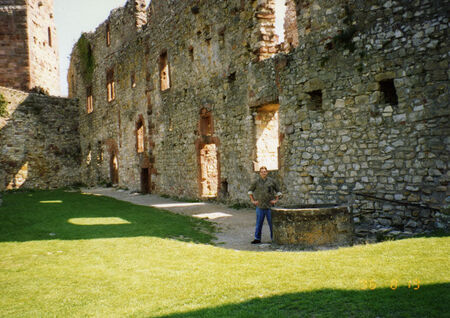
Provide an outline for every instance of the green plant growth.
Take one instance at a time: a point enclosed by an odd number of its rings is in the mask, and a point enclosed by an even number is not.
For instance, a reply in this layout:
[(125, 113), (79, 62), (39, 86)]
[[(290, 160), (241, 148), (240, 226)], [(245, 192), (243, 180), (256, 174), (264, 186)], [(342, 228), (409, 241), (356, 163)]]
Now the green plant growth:
[(355, 45), (353, 41), (352, 40), (354, 36), (357, 31), (357, 27), (353, 25), (347, 28), (338, 34), (334, 36), (332, 40), (334, 48), (335, 47), (342, 47), (352, 52), (355, 50)]
[(77, 43), (77, 47), (79, 52), (82, 76), (86, 84), (91, 83), (93, 78), (93, 75), (95, 67), (95, 61), (91, 46), (89, 41), (83, 33)]
[(252, 207), (252, 205), (245, 203), (237, 202), (239, 203), (235, 203), (229, 206), (230, 208), (238, 210), (243, 209), (253, 208)]
[(7, 117), (8, 115), (7, 107), (8, 103), (8, 102), (2, 94), (0, 94), (0, 117)]
[(342, 47), (351, 51), (352, 53), (355, 49), (355, 45), (352, 40), (356, 32), (358, 31), (356, 26), (353, 23), (353, 13), (349, 6), (344, 6), (345, 14), (343, 22), (347, 27), (338, 34), (332, 38), (333, 47)]

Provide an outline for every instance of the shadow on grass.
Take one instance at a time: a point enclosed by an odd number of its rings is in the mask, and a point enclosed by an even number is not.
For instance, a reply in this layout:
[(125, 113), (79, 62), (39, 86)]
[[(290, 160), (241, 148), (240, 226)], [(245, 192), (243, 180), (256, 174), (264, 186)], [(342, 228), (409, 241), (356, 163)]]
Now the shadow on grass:
[(339, 290), (327, 289), (309, 292), (287, 294), (265, 298), (260, 298), (237, 304), (233, 304), (183, 313), (167, 315), (162, 317), (178, 318), (197, 317), (284, 317), (392, 317), (443, 317), (448, 315), (448, 304), (450, 300), (450, 283), (420, 286), (418, 290), (403, 285), (394, 290), (387, 288), (377, 288), (373, 290)]
[(20, 241), (59, 239), (64, 240), (149, 236), (164, 238), (173, 238), (184, 241), (207, 243), (211, 242), (213, 229), (207, 222), (190, 217), (175, 214), (154, 208), (136, 205), (106, 197), (59, 190), (52, 191), (31, 191), (3, 192), (3, 204), (0, 208), (0, 241)]
[(446, 237), (450, 236), (450, 232), (442, 229), (440, 229), (438, 230), (432, 231), (432, 232), (419, 235), (416, 236), (419, 237), (427, 237), (425, 238), (434, 237)]

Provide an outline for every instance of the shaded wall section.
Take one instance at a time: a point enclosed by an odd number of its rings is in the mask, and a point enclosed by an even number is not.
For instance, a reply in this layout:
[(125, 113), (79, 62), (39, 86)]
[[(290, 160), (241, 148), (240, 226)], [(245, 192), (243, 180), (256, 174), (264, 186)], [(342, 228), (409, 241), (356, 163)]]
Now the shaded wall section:
[(0, 85), (25, 90), (29, 88), (29, 69), (28, 46), (27, 21), (27, 13), (25, 1), (10, 1), (2, 0), (0, 3)]
[(6, 117), (0, 117), (0, 190), (23, 188), (55, 188), (80, 183), (80, 152), (78, 126), (78, 114), (75, 100), (44, 96), (46, 95), (30, 94), (21, 91), (0, 87), (0, 93), (7, 102)]

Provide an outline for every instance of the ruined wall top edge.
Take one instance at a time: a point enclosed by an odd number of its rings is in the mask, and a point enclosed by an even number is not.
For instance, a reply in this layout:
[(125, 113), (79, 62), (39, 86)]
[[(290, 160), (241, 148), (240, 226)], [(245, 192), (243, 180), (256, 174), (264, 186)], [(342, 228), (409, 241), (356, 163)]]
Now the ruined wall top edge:
[(75, 99), (71, 98), (56, 96), (50, 95), (46, 95), (27, 91), (23, 91), (21, 90), (8, 87), (0, 86), (0, 93), (4, 93), (9, 92), (12, 94), (18, 95), (35, 96), (41, 99), (50, 99), (54, 101), (60, 100), (61, 101), (75, 101)]

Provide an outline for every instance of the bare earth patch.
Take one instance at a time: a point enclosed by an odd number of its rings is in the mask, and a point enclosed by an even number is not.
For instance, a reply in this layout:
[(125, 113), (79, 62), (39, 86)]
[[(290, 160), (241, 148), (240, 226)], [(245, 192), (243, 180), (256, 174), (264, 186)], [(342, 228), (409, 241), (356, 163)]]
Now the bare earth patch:
[(144, 195), (126, 190), (118, 190), (114, 188), (86, 188), (81, 190), (86, 193), (108, 196), (120, 200), (130, 202), (134, 204), (153, 207), (170, 211), (176, 213), (206, 219), (216, 224), (218, 230), (217, 237), (214, 243), (218, 246), (230, 249), (256, 251), (267, 251), (280, 250), (280, 248), (272, 245), (270, 239), (270, 234), (267, 222), (263, 225), (262, 244), (256, 245), (249, 244), (253, 239), (256, 217), (254, 209), (245, 209), (235, 210), (221, 204), (215, 204), (203, 202), (181, 202), (165, 198), (152, 194), (146, 194)]

